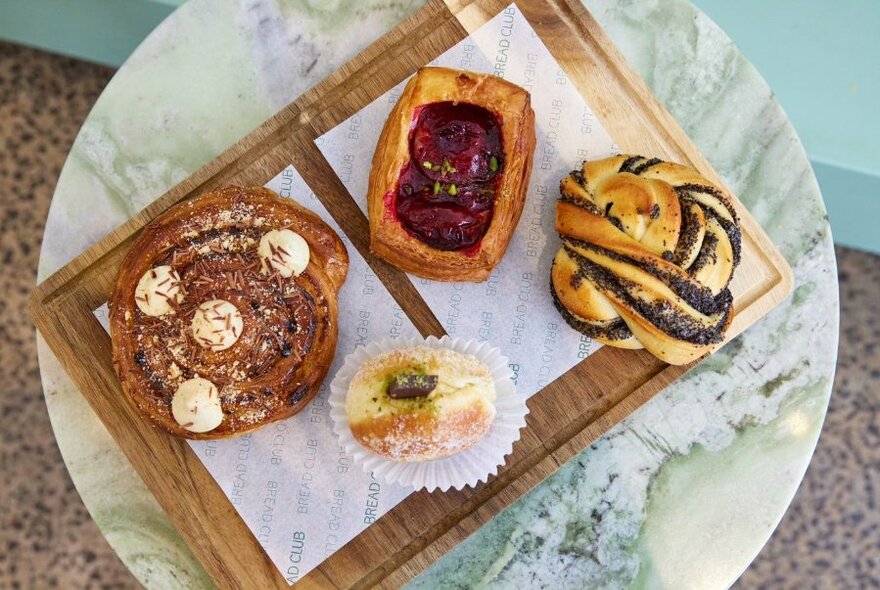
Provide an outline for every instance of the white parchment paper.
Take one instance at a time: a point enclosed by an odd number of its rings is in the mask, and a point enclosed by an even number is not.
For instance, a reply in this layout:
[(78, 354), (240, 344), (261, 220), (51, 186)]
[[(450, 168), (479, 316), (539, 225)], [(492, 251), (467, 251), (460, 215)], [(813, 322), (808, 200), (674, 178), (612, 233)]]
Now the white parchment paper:
[[(328, 400), (330, 381), (348, 354), (372, 341), (388, 338), (419, 337), (418, 332), (358, 252), (293, 167), (288, 167), (266, 185), (282, 196), (293, 198), (316, 213), (336, 231), (345, 243), (350, 259), (349, 274), (339, 294), (339, 334), (335, 359), (318, 394), (298, 415), (235, 439), (220, 441), (190, 441), (191, 446), (288, 582), (294, 583), (408, 495), (412, 489), (378, 481), (352, 462), (342, 449), (333, 431)], [(108, 330), (106, 305), (95, 311), (95, 315)]]
[[(513, 4), (432, 63), (499, 75), (531, 91), (537, 126), (537, 148), (524, 213), (504, 259), (485, 283), (439, 283), (411, 277), (416, 287), (451, 336), (488, 341), (510, 358), (517, 389), (522, 395), (530, 396), (597, 349), (597, 344), (568, 327), (554, 309), (549, 289), (549, 268), (559, 244), (554, 229), (554, 207), (559, 179), (583, 160), (617, 153), (616, 146), (518, 9)], [(327, 400), (328, 384), (347, 354), (373, 340), (419, 335), (412, 324), (293, 167), (288, 167), (265, 186), (310, 208), (332, 226), (347, 245), (351, 267), (339, 297), (339, 338), (335, 361), (318, 396), (300, 414), (234, 440), (189, 443), (288, 582), (297, 581), (411, 493), (405, 488), (381, 483), (353, 464), (333, 435)], [(403, 88), (402, 83), (317, 140), (317, 145), (365, 212), (367, 183), (372, 155), (385, 120)], [(107, 306), (101, 306), (94, 314), (107, 328)]]

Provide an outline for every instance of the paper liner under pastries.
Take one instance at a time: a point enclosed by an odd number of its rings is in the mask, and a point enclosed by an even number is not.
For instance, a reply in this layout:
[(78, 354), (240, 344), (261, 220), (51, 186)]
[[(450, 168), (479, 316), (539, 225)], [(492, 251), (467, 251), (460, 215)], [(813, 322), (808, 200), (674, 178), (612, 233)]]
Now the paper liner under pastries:
[[(431, 491), (438, 489), (445, 491), (450, 488), (461, 489), (465, 486), (475, 486), (497, 472), (520, 435), (528, 410), (525, 397), (518, 394), (512, 381), (508, 358), (487, 343), (448, 337), (438, 339), (432, 336), (424, 340), (412, 338), (387, 339), (370, 343), (348, 355), (330, 385), (329, 401), (335, 432), (346, 453), (366, 471), (388, 483)], [(419, 345), (445, 348), (476, 357), (488, 366), (495, 383), (497, 397), (495, 403), (496, 414), (486, 434), (474, 447), (446, 458), (421, 462), (397, 462), (375, 453), (360, 445), (351, 434), (346, 409), (346, 398), (351, 380), (364, 363), (381, 354), (394, 350), (408, 348)]]

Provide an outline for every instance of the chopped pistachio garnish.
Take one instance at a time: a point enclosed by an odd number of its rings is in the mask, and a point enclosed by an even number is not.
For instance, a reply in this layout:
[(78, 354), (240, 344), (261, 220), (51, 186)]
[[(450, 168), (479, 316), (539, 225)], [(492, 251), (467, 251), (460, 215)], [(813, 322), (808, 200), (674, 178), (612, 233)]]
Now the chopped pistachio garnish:
[(431, 162), (426, 160), (426, 161), (423, 162), (423, 167), (427, 169), (431, 169), (432, 168), (432, 164)]
[(439, 193), (441, 189), (441, 185), (440, 185), (439, 181), (435, 181), (435, 182), (433, 186), (433, 192), (435, 195)]
[(448, 190), (448, 194), (452, 196), (458, 195), (457, 194), (457, 187), (454, 183), (449, 185)]
[(499, 167), (499, 163), (497, 158), (494, 155), (490, 157), (489, 162), (489, 167), (492, 172), (493, 172), (497, 171)]

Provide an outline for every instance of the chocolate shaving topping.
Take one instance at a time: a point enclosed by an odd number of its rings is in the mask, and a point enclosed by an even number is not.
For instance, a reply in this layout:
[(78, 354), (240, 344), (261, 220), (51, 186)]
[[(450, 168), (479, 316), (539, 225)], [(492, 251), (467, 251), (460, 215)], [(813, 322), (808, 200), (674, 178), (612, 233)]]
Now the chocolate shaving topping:
[(296, 405), (298, 403), (305, 397), (309, 390), (306, 385), (301, 385), (295, 389), (288, 399), (288, 404), (292, 406)]
[(283, 349), (284, 347), (284, 342), (281, 337), (281, 336), (277, 334), (274, 330), (269, 330), (269, 334), (275, 339), (275, 341), (278, 345), (279, 349)]
[(395, 376), (388, 385), (387, 392), (388, 396), (393, 399), (407, 399), (427, 396), (437, 387), (438, 381), (438, 375), (415, 374), (402, 373)]
[[(232, 227), (215, 217), (188, 227), (154, 264), (170, 265), (175, 269), (149, 292), (134, 294), (140, 305), (152, 303), (159, 295), (175, 306), (177, 313), (151, 317), (135, 312), (130, 323), (132, 333), (137, 340), (130, 370), (141, 391), (169, 405), (181, 380), (197, 376), (209, 380), (222, 390), (224, 402), (235, 408), (227, 408), (229, 425), (241, 419), (250, 424), (260, 422), (291, 406), (302, 405), (316, 387), (312, 370), (303, 360), (316, 345), (322, 326), (317, 315), (329, 313), (322, 290), (327, 287), (308, 273), (286, 279), (269, 264), (269, 273), (262, 269), (257, 244), (269, 227)], [(199, 308), (212, 323), (211, 333), (193, 334), (191, 323)], [(235, 314), (220, 313), (224, 300), (237, 306), (246, 328), (242, 329)], [(291, 252), (275, 245), (273, 252), (274, 264), (289, 259)], [(218, 340), (225, 330), (240, 342), (230, 351), (221, 351), (230, 339)], [(220, 300), (215, 305), (203, 305), (211, 300)], [(211, 394), (216, 400), (218, 392), (214, 389)]]

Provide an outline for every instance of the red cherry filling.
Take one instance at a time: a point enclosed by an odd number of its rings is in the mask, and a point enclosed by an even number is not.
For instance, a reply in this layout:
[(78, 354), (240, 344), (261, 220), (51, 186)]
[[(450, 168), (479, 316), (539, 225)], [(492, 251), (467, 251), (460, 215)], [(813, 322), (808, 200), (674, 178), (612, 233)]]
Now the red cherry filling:
[(421, 240), (439, 250), (458, 250), (468, 248), (478, 243), (485, 233), (491, 218), (491, 210), (473, 214), (453, 204), (431, 204), (414, 198), (399, 202), (398, 215), (405, 220), (404, 226)]
[[(428, 178), (456, 183), (481, 182), (488, 180), (497, 174), (500, 152), (500, 129), (496, 117), (487, 109), (468, 103), (439, 102), (426, 105), (418, 110), (416, 123), (411, 133), (411, 157), (420, 164)], [(493, 155), (496, 159), (494, 169), (490, 162)]]
[(497, 117), (487, 109), (468, 103), (439, 102), (422, 106), (415, 113), (416, 120), (410, 133), (410, 160), (401, 172), (396, 193), (396, 201), (392, 209), (406, 230), (425, 243), (440, 250), (465, 250), (477, 245), (487, 231), (492, 218), (498, 181), (503, 161), (500, 127)]

